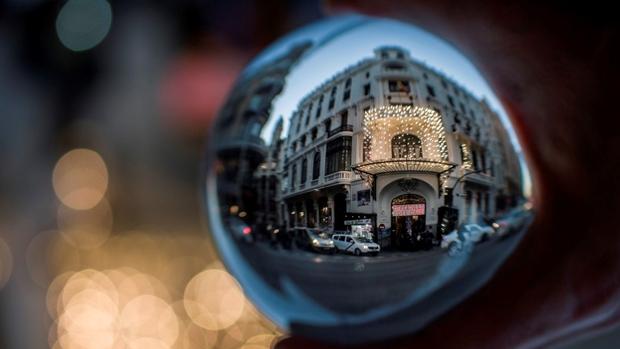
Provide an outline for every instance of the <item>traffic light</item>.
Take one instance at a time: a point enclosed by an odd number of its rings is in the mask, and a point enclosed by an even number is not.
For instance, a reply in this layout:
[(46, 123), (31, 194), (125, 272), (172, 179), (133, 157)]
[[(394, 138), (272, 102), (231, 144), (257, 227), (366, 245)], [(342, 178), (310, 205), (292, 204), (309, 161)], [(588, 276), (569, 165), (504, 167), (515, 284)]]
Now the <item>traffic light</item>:
[(447, 234), (456, 228), (457, 223), (458, 219), (458, 209), (448, 206), (441, 206), (438, 210), (438, 232), (442, 235)]

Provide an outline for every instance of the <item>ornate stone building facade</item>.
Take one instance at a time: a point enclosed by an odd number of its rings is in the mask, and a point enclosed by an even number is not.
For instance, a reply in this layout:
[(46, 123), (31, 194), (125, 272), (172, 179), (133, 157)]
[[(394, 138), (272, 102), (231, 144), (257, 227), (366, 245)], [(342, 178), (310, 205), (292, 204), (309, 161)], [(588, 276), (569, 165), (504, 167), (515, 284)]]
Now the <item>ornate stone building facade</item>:
[(460, 85), (426, 65), (411, 58), (408, 52), (398, 47), (380, 47), (375, 50), (373, 57), (361, 61), (337, 74), (303, 98), (290, 117), (288, 131), (279, 146), (281, 150), (279, 169), (279, 222), (288, 227), (300, 226), (319, 227), (332, 231), (349, 230), (353, 225), (365, 224), (373, 230), (379, 227), (392, 228), (392, 232), (434, 229), (438, 223), (440, 207), (447, 206), (458, 210), (459, 222), (471, 222), (498, 214), (508, 196), (519, 196), (515, 189), (521, 186), (518, 159), (500, 120), (484, 100), (479, 100)]

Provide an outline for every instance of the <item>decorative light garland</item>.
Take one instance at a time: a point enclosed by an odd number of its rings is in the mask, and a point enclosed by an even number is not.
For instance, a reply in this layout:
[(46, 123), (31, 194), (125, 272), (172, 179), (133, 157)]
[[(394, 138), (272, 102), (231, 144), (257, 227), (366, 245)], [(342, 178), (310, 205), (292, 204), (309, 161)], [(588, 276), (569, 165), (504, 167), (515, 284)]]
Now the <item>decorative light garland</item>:
[[(423, 159), (441, 162), (448, 161), (448, 154), (446, 138), (441, 116), (434, 110), (427, 108), (415, 106), (390, 105), (370, 109), (364, 113), (364, 151), (367, 155), (366, 161), (375, 161), (392, 159), (392, 150), (391, 143), (394, 138), (400, 142), (404, 141), (407, 148), (415, 150), (404, 159)], [(415, 135), (422, 143), (411, 142), (412, 137), (406, 137), (406, 135)], [(417, 149), (421, 146), (421, 152)]]
[(473, 168), (473, 163), (471, 157), (471, 152), (467, 143), (466, 144), (465, 142), (460, 144), (461, 153), (462, 159), (462, 168), (466, 170), (472, 170)]

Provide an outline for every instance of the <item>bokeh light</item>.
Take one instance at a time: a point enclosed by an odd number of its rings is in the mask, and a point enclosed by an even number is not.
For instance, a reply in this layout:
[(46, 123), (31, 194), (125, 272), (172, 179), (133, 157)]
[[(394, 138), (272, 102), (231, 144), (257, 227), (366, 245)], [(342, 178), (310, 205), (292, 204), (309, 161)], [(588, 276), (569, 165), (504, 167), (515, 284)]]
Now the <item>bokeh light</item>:
[(56, 231), (51, 230), (41, 232), (31, 239), (26, 249), (26, 266), (30, 276), (34, 283), (43, 288), (47, 287), (54, 275), (58, 275), (65, 272), (79, 270), (82, 264), (79, 252), (75, 249)]
[(130, 347), (137, 345), (135, 342), (146, 338), (160, 340), (165, 347), (170, 347), (175, 343), (179, 333), (179, 327), (177, 317), (169, 304), (157, 297), (150, 295), (143, 295), (135, 298), (125, 305), (120, 315), (119, 324), (119, 330), (122, 334), (126, 342), (131, 344)]
[(58, 228), (64, 239), (73, 246), (84, 249), (92, 249), (101, 246), (108, 238), (111, 232), (113, 220), (112, 212), (109, 204), (105, 198), (100, 201), (98, 205), (88, 210), (75, 210), (63, 205), (59, 205), (57, 217), (58, 223)]
[(110, 29), (112, 22), (112, 10), (110, 4), (104, 0), (68, 0), (61, 9), (56, 20), (56, 31), (59, 39), (64, 46), (73, 51), (82, 51), (90, 49), (98, 45), (107, 35)]
[(12, 273), (13, 265), (13, 257), (10, 248), (2, 238), (0, 238), (0, 290), (4, 287), (10, 278)]
[[(262, 317), (246, 299), (234, 278), (225, 271), (210, 249), (206, 248), (207, 240), (204, 236), (181, 233), (175, 239), (144, 229), (119, 233), (91, 250), (86, 250), (68, 242), (61, 233), (53, 231), (45, 232), (36, 238), (36, 245), (55, 246), (53, 255), (46, 251), (45, 260), (58, 259), (53, 265), (56, 277), (48, 283), (46, 299), (47, 312), (52, 320), (47, 340), (51, 349), (96, 348), (123, 349), (140, 348), (202, 349), (221, 348), (261, 348), (280, 334), (274, 326)], [(63, 253), (77, 253), (80, 258), (76, 261), (60, 259)]]
[(190, 323), (185, 329), (182, 340), (181, 345), (181, 349), (192, 349), (196, 348), (207, 349), (215, 348), (216, 343), (218, 339), (218, 332), (206, 330), (192, 323)]
[(202, 272), (194, 277), (187, 286), (185, 293), (185, 307), (187, 312), (190, 317), (198, 326), (211, 330), (221, 330), (229, 327), (235, 323), (241, 316), (244, 309), (245, 298), (240, 288), (236, 282), (226, 271), (213, 269)]
[(108, 172), (104, 162), (100, 155), (94, 151), (87, 149), (76, 149), (67, 153), (58, 160), (53, 172), (53, 186), (57, 196), (62, 203), (70, 208), (78, 210), (84, 210), (93, 208), (101, 201), (105, 194), (108, 186)]

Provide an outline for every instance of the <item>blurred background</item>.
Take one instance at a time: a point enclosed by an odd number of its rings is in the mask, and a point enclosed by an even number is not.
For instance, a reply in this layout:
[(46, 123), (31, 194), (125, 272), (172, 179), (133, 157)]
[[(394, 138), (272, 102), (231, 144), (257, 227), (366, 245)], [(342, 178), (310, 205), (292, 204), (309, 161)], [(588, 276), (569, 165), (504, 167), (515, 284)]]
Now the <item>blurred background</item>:
[[(281, 35), (325, 16), (324, 3), (316, 0), (154, 1), (75, 0), (61, 1), (33, 0), (4, 0), (0, 4), (0, 348), (268, 348), (283, 334), (249, 304), (234, 279), (222, 269), (204, 226), (200, 195), (200, 169), (207, 129), (241, 69), (256, 54)], [(572, 345), (567, 348), (615, 348), (620, 340), (619, 329)]]
[(204, 1), (8, 0), (0, 4), (0, 266), (0, 348), (267, 348), (280, 333), (247, 302), (235, 281), (222, 268), (204, 227), (199, 194), (201, 161), (208, 127), (242, 67), (268, 44), (285, 33), (323, 16), (320, 1)]

